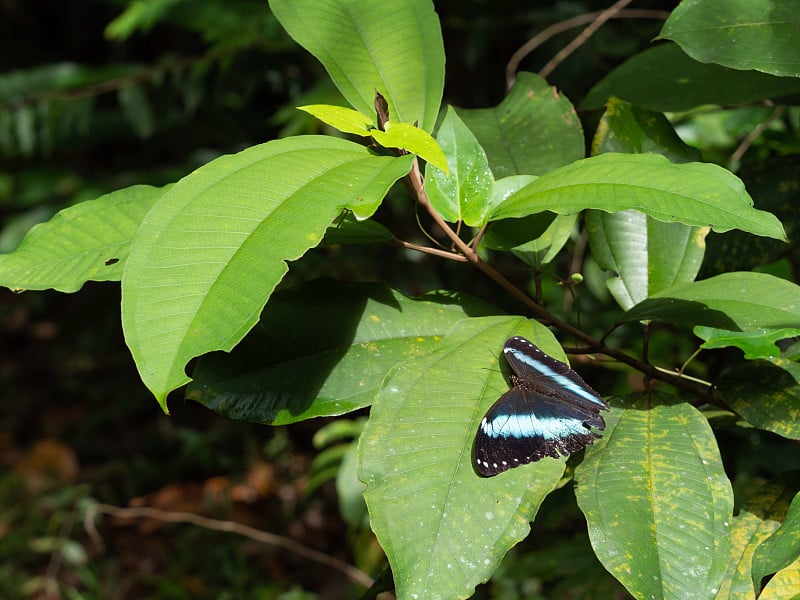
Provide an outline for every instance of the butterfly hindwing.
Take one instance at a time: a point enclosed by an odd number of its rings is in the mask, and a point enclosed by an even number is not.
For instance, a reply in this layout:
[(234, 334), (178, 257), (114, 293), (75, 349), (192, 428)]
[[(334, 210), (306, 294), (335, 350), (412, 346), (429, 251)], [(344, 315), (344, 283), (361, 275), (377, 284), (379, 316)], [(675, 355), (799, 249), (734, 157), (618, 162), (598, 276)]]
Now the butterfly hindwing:
[(513, 387), (496, 401), (481, 421), (473, 446), (473, 457), (475, 468), (480, 475), (489, 477), (519, 465), (537, 461), (547, 456), (559, 458), (593, 443), (600, 436), (589, 428), (604, 429), (605, 423), (598, 411), (609, 409), (605, 401), (565, 364), (545, 354), (525, 338), (512, 336), (505, 344), (504, 353), (516, 376), (512, 378)]

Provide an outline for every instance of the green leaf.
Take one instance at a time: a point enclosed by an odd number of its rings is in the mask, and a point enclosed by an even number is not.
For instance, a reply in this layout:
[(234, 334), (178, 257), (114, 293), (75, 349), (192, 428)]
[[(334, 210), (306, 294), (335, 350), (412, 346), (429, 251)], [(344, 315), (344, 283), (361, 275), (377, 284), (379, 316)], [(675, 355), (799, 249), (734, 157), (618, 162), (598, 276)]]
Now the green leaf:
[(618, 152), (634, 154), (649, 153), (662, 155), (675, 163), (701, 161), (701, 155), (698, 150), (685, 144), (677, 134), (671, 124), (662, 113), (645, 110), (612, 96), (608, 101), (592, 142), (592, 155), (613, 152)]
[(155, 119), (150, 101), (142, 87), (138, 85), (127, 85), (119, 89), (118, 94), (119, 101), (122, 112), (137, 135), (143, 139), (149, 138), (155, 132)]
[(326, 229), (341, 210), (347, 208), (363, 219), (373, 214), (390, 186), (409, 171), (413, 157), (378, 157), (365, 147), (345, 140), (320, 136), (301, 136), (271, 142), (216, 159), (175, 184), (149, 212), (132, 246), (122, 279), (122, 314), (125, 337), (143, 380), (166, 411), (166, 393), (189, 381), (183, 368), (191, 358), (215, 350), (230, 350), (251, 329), (271, 292), (288, 270), (286, 261), (295, 260), (320, 241)]
[(798, 471), (791, 471), (780, 475), (766, 484), (748, 501), (733, 520), (730, 535), (731, 544), (727, 570), (718, 598), (755, 598), (752, 575), (753, 557), (758, 547), (776, 531), (786, 514), (790, 502), (798, 492)]
[(408, 358), (432, 352), (444, 342), (444, 336), (456, 323), (470, 315), (485, 315), (497, 311), (490, 306), (469, 298), (431, 294), (413, 300), (380, 284), (345, 284), (328, 280), (318, 280), (297, 288), (273, 294), (259, 322), (231, 353), (215, 353), (202, 357), (198, 362), (186, 396), (229, 418), (273, 425), (290, 423), (315, 417), (340, 415), (371, 404), (389, 368)]
[(131, 243), (145, 216), (158, 199), (168, 191), (169, 187), (159, 188), (137, 185), (110, 193), (95, 200), (83, 202), (60, 211), (47, 222), (34, 226), (14, 252), (0, 255), (0, 285), (16, 290), (41, 290), (50, 288), (63, 292), (75, 292), (87, 281), (120, 281)]
[(514, 248), (513, 253), (525, 263), (535, 268), (539, 268), (543, 265), (552, 262), (570, 238), (576, 227), (579, 215), (574, 215), (556, 215), (545, 231), (535, 239)]
[(772, 362), (762, 361), (752, 361), (729, 370), (721, 377), (718, 386), (718, 392), (722, 399), (745, 420), (753, 426), (775, 433), (789, 439), (800, 439), (800, 364), (783, 359)]
[(629, 59), (593, 87), (579, 107), (583, 110), (600, 109), (610, 97), (614, 96), (651, 111), (664, 112), (683, 111), (708, 104), (725, 105), (736, 105), (757, 102), (800, 92), (800, 80), (769, 75), (755, 71), (739, 71), (712, 64), (703, 64), (688, 57), (676, 44), (666, 43), (646, 50)]
[(351, 244), (364, 244), (386, 242), (393, 239), (392, 233), (381, 224), (372, 219), (359, 221), (350, 211), (344, 211), (325, 232), (324, 243), (329, 246)]
[(728, 171), (716, 165), (699, 163), (673, 164), (660, 155), (608, 153), (578, 161), (542, 176), (509, 197), (491, 213), (491, 220), (525, 216), (547, 210), (561, 214), (571, 214), (590, 208), (613, 212), (636, 209), (660, 221), (684, 223), (688, 225), (709, 226), (720, 232), (736, 228), (777, 239), (785, 239), (783, 226), (772, 214), (754, 209), (752, 200), (737, 177)]
[[(552, 261), (568, 240), (575, 228), (578, 215), (556, 215), (546, 212), (516, 219), (507, 219), (492, 222), (482, 239), (482, 245), (491, 249), (511, 251), (521, 260), (527, 264), (537, 268)], [(525, 175), (517, 175), (503, 178), (495, 182), (489, 202), (490, 210), (504, 202), (506, 198), (535, 179), (535, 176)]]
[(788, 598), (797, 599), (800, 595), (800, 558), (788, 566), (775, 574), (769, 581), (758, 597), (759, 600), (784, 600)]
[(389, 120), (385, 125), (385, 131), (375, 129), (370, 132), (377, 143), (386, 148), (400, 148), (419, 156), (427, 162), (442, 170), (447, 171), (447, 161), (441, 147), (429, 133), (409, 123), (393, 123)]
[(792, 500), (779, 528), (756, 549), (753, 557), (752, 580), (757, 590), (762, 578), (787, 567), (800, 557), (800, 494), (797, 494)]
[(416, 123), (427, 132), (432, 132), (438, 113), (444, 84), (444, 51), (438, 17), (430, 0), (396, 0), (389, 2), (382, 0), (269, 0), (270, 8), (291, 37), (318, 59), (349, 103), (361, 114), (370, 115), (375, 113), (374, 101), (376, 90), (388, 101), (390, 119), (395, 122)]
[(704, 280), (676, 286), (662, 291), (635, 306), (624, 315), (622, 321), (655, 320), (682, 326), (706, 325), (733, 331), (750, 331), (761, 328), (795, 328), (800, 326), (800, 287), (793, 283), (767, 274), (759, 273), (736, 272), (723, 274)]
[(485, 224), (494, 181), (485, 153), (475, 137), (466, 126), (452, 107), (448, 107), (447, 113), (437, 132), (437, 140), (447, 158), (449, 172), (430, 165), (425, 172), (425, 190), (432, 205), (445, 220), (452, 222), (464, 221), (468, 226), (477, 227)]
[(512, 89), (497, 107), (482, 109), (458, 109), (458, 113), (476, 137), (485, 151), (495, 178), (499, 179), (513, 175), (540, 175), (579, 159), (585, 156), (585, 144), (581, 123), (571, 103), (544, 79), (532, 73), (520, 72)]
[(606, 213), (599, 211), (587, 211), (585, 218), (586, 228), (593, 255), (600, 267), (615, 274), (605, 282), (619, 306), (626, 310), (653, 294), (680, 283), (690, 282), (696, 277), (702, 262), (704, 250), (704, 238), (709, 229), (688, 226), (678, 223), (666, 223), (650, 218), (637, 210), (628, 210), (617, 213)]
[(613, 408), (603, 438), (587, 451), (583, 462), (575, 471), (577, 501), (587, 519), (592, 546), (603, 565), (637, 598), (713, 598), (722, 582), (728, 557), (729, 529), (733, 507), (733, 493), (722, 464), (714, 435), (705, 418), (693, 407), (655, 394), (639, 395), (622, 408)]
[(783, 0), (777, 3), (772, 0), (704, 0), (700, 2), (682, 2), (671, 14), (657, 39), (669, 39), (679, 44), (688, 55), (703, 63), (715, 63), (738, 70), (755, 70), (779, 76), (800, 77), (800, 39), (796, 36), (800, 27), (800, 2), (796, 0)]
[(548, 459), (514, 469), (487, 480), (476, 475), (470, 454), (477, 426), (488, 408), (508, 388), (497, 362), (504, 340), (511, 335), (523, 334), (556, 358), (564, 359), (559, 346), (545, 326), (516, 317), (492, 317), (465, 320), (454, 329), (436, 352), (400, 363), (388, 376), (373, 406), (359, 445), (359, 478), (367, 484), (366, 497), (373, 528), (390, 561), (398, 598), (468, 598), (477, 584), (489, 578), (508, 549), (526, 536), (542, 499), (555, 487), (564, 469), (564, 461)]
[(297, 109), (312, 115), (328, 125), (340, 131), (368, 138), (371, 134), (370, 129), (374, 126), (373, 119), (370, 118), (355, 110), (344, 107), (330, 105), (319, 104), (315, 105), (298, 106)]
[(745, 358), (749, 360), (762, 359), (769, 359), (780, 353), (774, 342), (800, 335), (800, 328), (768, 329), (760, 328), (743, 332), (732, 331), (702, 326), (693, 329), (695, 335), (706, 341), (700, 346), (706, 350), (728, 347), (736, 347), (743, 350)]

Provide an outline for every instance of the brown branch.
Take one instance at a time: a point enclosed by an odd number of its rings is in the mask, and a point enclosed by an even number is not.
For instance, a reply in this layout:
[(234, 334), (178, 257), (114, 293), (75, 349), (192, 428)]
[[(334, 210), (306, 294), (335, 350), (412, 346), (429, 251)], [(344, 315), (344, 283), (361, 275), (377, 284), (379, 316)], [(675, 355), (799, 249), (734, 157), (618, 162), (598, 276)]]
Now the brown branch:
[(598, 353), (604, 354), (641, 372), (649, 378), (663, 381), (704, 401), (710, 401), (706, 393), (698, 389), (680, 377), (660, 370), (596, 339), (551, 314), (542, 306), (537, 303), (489, 264), (483, 261), (473, 249), (460, 238), (431, 205), (424, 188), (424, 182), (416, 157), (407, 178), (408, 186), (415, 194), (419, 204), (425, 208), (434, 220), (448, 236), (456, 247), (471, 263), (508, 292), (523, 303), (538, 318), (566, 334), (581, 341)]
[(433, 255), (452, 260), (463, 262), (467, 262), (467, 258), (461, 254), (457, 254), (448, 250), (428, 247), (397, 239), (392, 239), (390, 243), (401, 247), (418, 251), (424, 253)]
[[(532, 38), (517, 50), (508, 61), (506, 68), (506, 74), (507, 90), (513, 86), (516, 73), (522, 60), (528, 56), (533, 50), (554, 36), (568, 30), (594, 21), (610, 9), (599, 11), (583, 14), (552, 25), (548, 27)], [(669, 15), (669, 11), (638, 9), (620, 9), (602, 22), (604, 22), (611, 18), (645, 18), (665, 20)], [(539, 74), (546, 77), (543, 69)], [(584, 43), (584, 39), (579, 43)], [(591, 31), (589, 35), (595, 32)]]
[(303, 557), (328, 566), (342, 573), (354, 582), (368, 588), (373, 584), (373, 579), (358, 569), (338, 559), (308, 547), (288, 538), (256, 529), (239, 523), (208, 518), (194, 513), (166, 511), (149, 507), (132, 507), (128, 508), (98, 503), (87, 512), (84, 520), (87, 532), (96, 532), (93, 522), (96, 511), (121, 518), (148, 518), (171, 523), (188, 523), (212, 530), (237, 534), (264, 544), (280, 547)]

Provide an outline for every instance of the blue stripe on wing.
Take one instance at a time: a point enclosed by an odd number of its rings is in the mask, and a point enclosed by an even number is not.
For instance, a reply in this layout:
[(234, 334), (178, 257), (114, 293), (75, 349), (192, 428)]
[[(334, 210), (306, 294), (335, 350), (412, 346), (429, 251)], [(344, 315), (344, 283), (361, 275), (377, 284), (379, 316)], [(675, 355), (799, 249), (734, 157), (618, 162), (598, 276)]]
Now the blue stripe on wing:
[(489, 477), (520, 465), (540, 460), (546, 456), (561, 458), (592, 443), (601, 436), (590, 428), (605, 429), (605, 422), (598, 412), (609, 408), (606, 402), (573, 371), (565, 364), (547, 355), (523, 337), (512, 337), (505, 344), (504, 353), (516, 376), (512, 378), (513, 387), (497, 400), (482, 419), (473, 444), (473, 464), (479, 475)]

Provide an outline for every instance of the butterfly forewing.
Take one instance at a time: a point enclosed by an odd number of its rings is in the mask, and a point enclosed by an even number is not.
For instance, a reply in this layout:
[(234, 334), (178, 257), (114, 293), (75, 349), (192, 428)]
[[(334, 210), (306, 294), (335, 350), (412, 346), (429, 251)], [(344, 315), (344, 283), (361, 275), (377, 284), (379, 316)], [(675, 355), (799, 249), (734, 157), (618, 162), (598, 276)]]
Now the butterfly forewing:
[(581, 449), (599, 437), (590, 427), (602, 430), (606, 425), (598, 411), (609, 409), (605, 401), (565, 364), (547, 355), (523, 337), (512, 337), (504, 345), (504, 355), (517, 376), (512, 378), (513, 387), (496, 401), (481, 421), (473, 447), (473, 458), (476, 471), (483, 476), (492, 476), (514, 467), (539, 460), (546, 456), (557, 458)]

